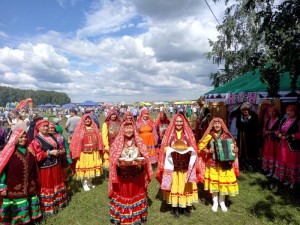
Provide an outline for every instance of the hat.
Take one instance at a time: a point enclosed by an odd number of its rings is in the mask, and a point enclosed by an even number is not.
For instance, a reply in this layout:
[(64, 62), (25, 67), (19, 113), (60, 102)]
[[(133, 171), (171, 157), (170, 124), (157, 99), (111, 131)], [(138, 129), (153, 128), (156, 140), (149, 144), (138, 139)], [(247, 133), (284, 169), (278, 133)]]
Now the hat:
[(53, 118), (53, 123), (56, 125), (60, 122), (58, 118)]
[(240, 110), (247, 109), (251, 110), (252, 106), (253, 105), (249, 102), (245, 102), (241, 105), (240, 109), (242, 109)]

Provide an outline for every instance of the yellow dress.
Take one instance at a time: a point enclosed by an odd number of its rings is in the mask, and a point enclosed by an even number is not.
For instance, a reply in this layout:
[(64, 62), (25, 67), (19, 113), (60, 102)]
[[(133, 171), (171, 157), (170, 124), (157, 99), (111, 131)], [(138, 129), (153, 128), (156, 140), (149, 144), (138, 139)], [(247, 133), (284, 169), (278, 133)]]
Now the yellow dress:
[(110, 148), (108, 138), (108, 128), (107, 123), (104, 122), (102, 126), (102, 132), (101, 130), (102, 136), (102, 138), (104, 146), (105, 151), (103, 157), (103, 167), (105, 168), (109, 168), (109, 153), (107, 152), (109, 149)]
[[(193, 203), (198, 202), (198, 191), (197, 184), (194, 182), (190, 182), (186, 183), (187, 170), (174, 170), (172, 174), (172, 179), (171, 190), (169, 191), (163, 190), (163, 200), (165, 200), (167, 204), (171, 204), (172, 207), (178, 207), (185, 208), (188, 206), (192, 206)], [(181, 136), (181, 132), (176, 132), (178, 140)]]
[[(210, 163), (206, 163), (204, 179), (204, 190), (206, 190), (210, 192), (210, 193), (214, 193), (218, 192), (222, 195), (226, 195), (233, 196), (237, 195), (239, 193), (239, 189), (235, 173), (233, 168), (226, 170), (222, 169), (220, 165), (217, 163), (214, 164), (216, 165), (212, 167)], [(209, 133), (203, 140), (203, 141), (199, 143), (199, 149), (200, 151), (206, 149), (212, 137)], [(211, 153), (209, 157), (211, 160)]]
[[(82, 151), (80, 154), (80, 158), (77, 160), (76, 165), (76, 178), (79, 179), (86, 179), (93, 178), (99, 176), (103, 173), (102, 164), (102, 157), (101, 157), (99, 149), (95, 148), (92, 148), (90, 152), (86, 152)], [(92, 127), (86, 127), (86, 132), (93, 132)]]

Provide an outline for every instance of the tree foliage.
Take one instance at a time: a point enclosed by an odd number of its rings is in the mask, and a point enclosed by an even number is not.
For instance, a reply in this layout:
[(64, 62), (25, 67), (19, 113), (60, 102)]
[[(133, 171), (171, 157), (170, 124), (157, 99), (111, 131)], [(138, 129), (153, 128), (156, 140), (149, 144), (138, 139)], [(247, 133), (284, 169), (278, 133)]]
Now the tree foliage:
[(275, 97), (279, 90), (280, 74), (284, 72), (289, 72), (292, 80), (291, 89), (295, 90), (298, 77), (300, 73), (300, 27), (299, 23), (300, 15), (300, 0), (291, 0), (283, 1), (278, 5), (274, 5), (274, 0), (234, 0), (232, 4), (228, 5), (228, 1), (226, 0), (227, 7), (224, 18), (223, 23), (217, 27), (219, 34), (216, 41), (209, 41), (213, 51), (207, 53), (206, 56), (218, 65), (224, 64), (224, 69), (210, 75), (215, 87), (223, 84), (249, 71), (253, 71), (259, 67), (262, 82), (266, 82), (269, 87), (268, 89), (269, 95)]
[(38, 91), (31, 90), (27, 90), (12, 88), (10, 87), (0, 86), (0, 106), (4, 106), (9, 102), (19, 102), (24, 99), (31, 98), (33, 102), (34, 107), (41, 104), (52, 103), (52, 104), (61, 105), (71, 102), (71, 100), (69, 96), (65, 93), (63, 93), (54, 91), (36, 90)]

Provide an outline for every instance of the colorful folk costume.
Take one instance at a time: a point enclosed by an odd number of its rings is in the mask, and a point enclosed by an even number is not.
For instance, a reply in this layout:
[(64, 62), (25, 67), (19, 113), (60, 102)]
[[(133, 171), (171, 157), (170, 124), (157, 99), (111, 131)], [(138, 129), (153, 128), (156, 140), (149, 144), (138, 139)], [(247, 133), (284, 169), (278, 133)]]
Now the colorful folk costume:
[[(153, 175), (147, 149), (143, 141), (139, 136), (135, 127), (132, 121), (125, 121), (122, 125), (119, 133), (110, 149), (111, 156), (110, 158), (108, 195), (110, 199), (109, 210), (111, 220), (116, 224), (124, 224), (128, 225), (139, 224), (146, 221), (148, 213), (147, 190), (148, 185)], [(132, 165), (126, 166), (121, 164), (121, 158), (132, 161)], [(143, 157), (144, 162), (140, 164), (137, 163), (137, 157)]]
[(98, 177), (103, 173), (102, 164), (103, 144), (100, 131), (99, 130), (96, 123), (92, 119), (89, 114), (84, 114), (78, 124), (73, 134), (71, 142), (70, 147), (72, 158), (76, 163), (75, 170), (77, 179), (82, 181), (82, 184), (85, 191), (89, 191), (91, 187), (95, 187), (91, 182), (93, 178)]
[(139, 132), (140, 137), (142, 138), (144, 142), (147, 147), (149, 154), (151, 164), (153, 164), (157, 163), (156, 145), (158, 140), (158, 136), (155, 128), (154, 123), (150, 117), (149, 116), (149, 111), (145, 109), (143, 109), (137, 121), (137, 128)]
[(102, 137), (104, 146), (103, 165), (104, 168), (108, 169), (109, 165), (109, 150), (117, 135), (118, 135), (121, 124), (121, 122), (119, 118), (116, 110), (113, 109), (109, 111), (107, 116), (102, 126)]
[(246, 167), (247, 170), (257, 170), (261, 167), (259, 159), (259, 142), (258, 135), (260, 131), (260, 126), (258, 120), (258, 115), (251, 110), (252, 105), (248, 102), (244, 102), (240, 108), (242, 112), (240, 116), (237, 120), (237, 124), (236, 125), (238, 130), (238, 134), (237, 141), (239, 152), (240, 163), (242, 167)]
[(196, 144), (201, 139), (208, 126), (208, 125), (210, 122), (210, 118), (211, 116), (210, 111), (206, 104), (205, 99), (200, 97), (197, 101), (197, 102), (199, 106), (196, 110), (196, 115), (197, 117), (195, 127), (195, 134)]
[(268, 109), (269, 115), (265, 122), (263, 130), (264, 145), (263, 149), (262, 168), (265, 172), (268, 172), (267, 177), (271, 177), (273, 174), (275, 169), (276, 155), (277, 150), (278, 152), (279, 143), (279, 139), (276, 134), (277, 131), (279, 126), (280, 120), (278, 114), (278, 113), (275, 108), (276, 107), (271, 107)]
[(217, 154), (216, 149), (212, 141), (231, 139), (232, 141), (232, 146), (230, 146), (232, 152), (237, 155), (238, 148), (237, 147), (233, 136), (229, 132), (226, 126), (221, 118), (213, 118), (199, 143), (199, 153), (201, 158), (200, 162), (204, 163), (205, 167), (204, 180), (203, 179), (204, 186), (204, 190), (209, 191), (212, 195), (213, 202), (212, 211), (217, 212), (219, 203), (223, 212), (227, 212), (227, 208), (225, 204), (225, 195), (233, 196), (237, 195), (239, 192), (236, 176), (239, 176), (239, 172), (238, 157), (235, 157), (235, 161), (220, 161), (217, 157), (213, 157), (213, 154)]
[(41, 188), (40, 195), (41, 202), (44, 208), (45, 215), (55, 214), (57, 207), (64, 207), (67, 202), (66, 187), (64, 183), (64, 176), (63, 178), (61, 163), (59, 159), (60, 153), (58, 144), (56, 138), (53, 136), (48, 134), (49, 122), (45, 120), (39, 120), (36, 124), (35, 131), (37, 134), (34, 139), (29, 146), (35, 153), (36, 158), (38, 162), (39, 172), (39, 176)]
[(165, 132), (167, 128), (170, 123), (170, 121), (168, 117), (164, 111), (160, 111), (156, 120), (155, 125), (156, 131), (158, 135), (158, 147), (160, 148), (161, 143)]
[(39, 193), (39, 186), (37, 166), (34, 154), (28, 147), (28, 142), (29, 142), (27, 134), (23, 130), (19, 129), (14, 131), (5, 147), (2, 151), (0, 157), (0, 170), (1, 174), (0, 191), (3, 198), (3, 202), (1, 210), (2, 224), (27, 224), (39, 218), (41, 218), (42, 214), (40, 207), (40, 203), (38, 195)]
[(62, 135), (63, 131), (62, 127), (58, 125), (55, 125), (53, 122), (49, 122), (49, 133), (51, 133), (56, 139), (59, 147), (58, 148), (62, 154), (59, 155), (59, 159), (61, 163), (62, 170), (62, 174), (64, 179), (67, 191), (69, 194), (71, 191), (71, 187), (73, 184), (73, 176), (74, 174), (70, 166), (71, 166), (72, 162), (72, 158), (71, 155), (67, 138), (66, 138)]
[(280, 138), (279, 150), (277, 151), (278, 155), (276, 157), (276, 167), (274, 177), (283, 182), (284, 182), (284, 185), (290, 185), (291, 188), (294, 188), (295, 184), (300, 182), (300, 125), (300, 121), (297, 115), (297, 107), (293, 105), (289, 105), (286, 109), (287, 118), (282, 119), (280, 123), (279, 128), (276, 135)]
[(187, 121), (182, 114), (175, 114), (165, 133), (160, 150), (158, 166), (156, 177), (160, 185), (163, 192), (163, 199), (166, 203), (171, 205), (173, 209), (172, 214), (176, 217), (178, 217), (180, 212), (187, 216), (190, 216), (190, 207), (194, 202), (198, 202), (197, 175), (199, 171), (198, 166), (198, 159), (196, 149), (197, 149), (193, 133)]

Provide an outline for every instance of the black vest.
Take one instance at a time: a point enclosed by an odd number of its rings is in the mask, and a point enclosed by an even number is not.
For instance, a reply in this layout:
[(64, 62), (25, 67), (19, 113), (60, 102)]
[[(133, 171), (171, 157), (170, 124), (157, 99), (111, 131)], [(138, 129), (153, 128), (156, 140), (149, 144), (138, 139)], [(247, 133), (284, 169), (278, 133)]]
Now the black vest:
[[(58, 162), (58, 158), (56, 156), (50, 155), (52, 156), (48, 157), (45, 159), (38, 162), (40, 168), (46, 168), (51, 167), (57, 164)], [(40, 135), (36, 135), (36, 137), (35, 137), (38, 141), (42, 150), (45, 152), (47, 152), (49, 149), (50, 151), (56, 148), (52, 145), (48, 142), (42, 137)], [(56, 143), (58, 147), (58, 145), (57, 140), (51, 135), (50, 136)]]

